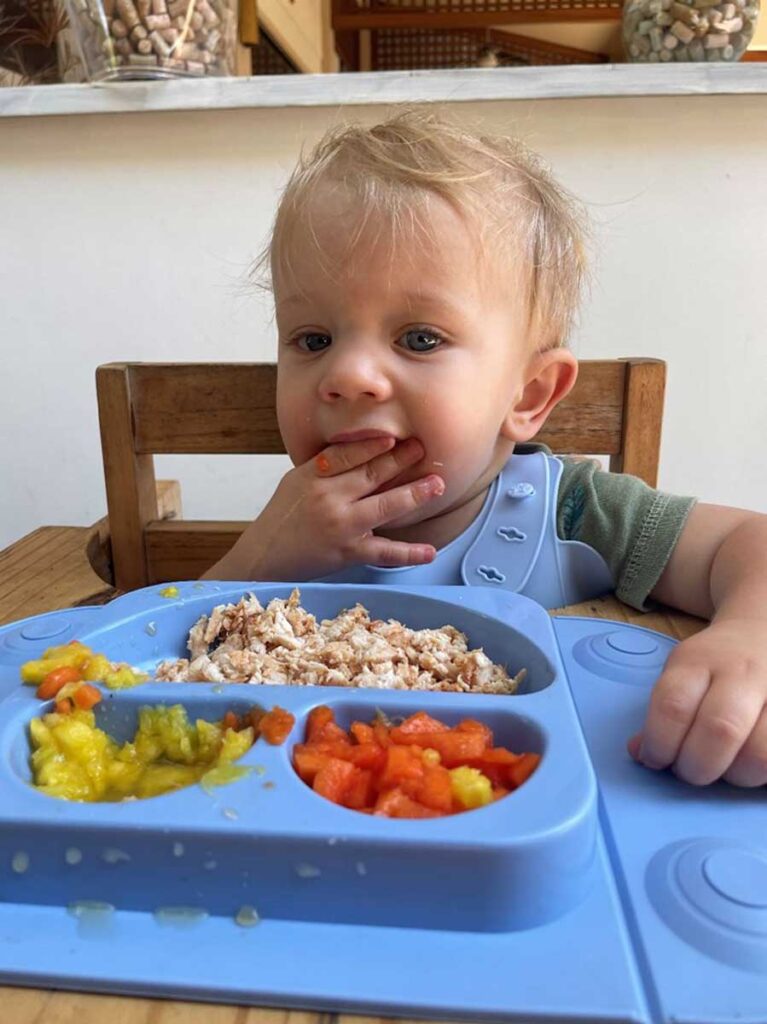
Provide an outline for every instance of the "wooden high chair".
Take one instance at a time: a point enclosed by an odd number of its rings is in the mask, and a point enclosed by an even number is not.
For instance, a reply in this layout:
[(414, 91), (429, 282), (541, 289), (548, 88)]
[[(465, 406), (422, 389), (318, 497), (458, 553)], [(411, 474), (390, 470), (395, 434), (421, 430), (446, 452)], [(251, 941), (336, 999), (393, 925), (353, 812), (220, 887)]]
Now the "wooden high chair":
[[(180, 491), (176, 485), (155, 482), (154, 454), (284, 454), (275, 411), (276, 365), (252, 363), (116, 363), (98, 367), (96, 378), (115, 587), (126, 590), (171, 580), (194, 579), (216, 562), (231, 546), (248, 523), (232, 521), (185, 521), (180, 518)], [(630, 473), (655, 487), (658, 469), (666, 367), (664, 361), (648, 359), (623, 359), (606, 361), (583, 361), (575, 389), (554, 411), (537, 438), (557, 453), (607, 455), (611, 471)]]

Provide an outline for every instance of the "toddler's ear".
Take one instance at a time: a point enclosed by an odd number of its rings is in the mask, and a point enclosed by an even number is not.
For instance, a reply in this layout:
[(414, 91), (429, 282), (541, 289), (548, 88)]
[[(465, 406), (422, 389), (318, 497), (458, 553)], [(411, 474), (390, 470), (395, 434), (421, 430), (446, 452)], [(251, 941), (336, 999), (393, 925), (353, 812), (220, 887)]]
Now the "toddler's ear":
[(501, 435), (517, 443), (529, 441), (537, 434), (556, 405), (563, 400), (575, 384), (578, 373), (577, 358), (566, 348), (555, 348), (534, 355), (528, 365), (521, 390), (517, 393), (501, 428)]

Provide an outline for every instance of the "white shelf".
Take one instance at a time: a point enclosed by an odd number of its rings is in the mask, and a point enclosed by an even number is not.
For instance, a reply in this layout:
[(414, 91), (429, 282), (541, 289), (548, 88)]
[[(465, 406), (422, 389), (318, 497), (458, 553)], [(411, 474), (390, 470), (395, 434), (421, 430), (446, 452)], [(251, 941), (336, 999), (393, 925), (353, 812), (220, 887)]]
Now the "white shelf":
[(678, 96), (767, 94), (767, 61), (732, 64), (688, 63), (668, 66), (624, 64), (547, 66), (541, 67), (311, 75), (258, 76), (250, 78), (218, 78), (144, 82), (106, 83), (0, 88), (0, 116), (11, 117), (254, 108), (348, 106), (410, 102), (450, 102), (650, 96)]

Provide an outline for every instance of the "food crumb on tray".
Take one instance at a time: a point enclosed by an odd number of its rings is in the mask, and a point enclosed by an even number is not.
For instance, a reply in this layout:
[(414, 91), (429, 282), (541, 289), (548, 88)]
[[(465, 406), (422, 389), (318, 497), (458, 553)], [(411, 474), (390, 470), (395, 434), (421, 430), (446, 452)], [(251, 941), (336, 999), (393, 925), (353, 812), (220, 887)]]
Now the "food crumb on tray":
[(155, 679), (172, 682), (245, 682), (261, 684), (359, 687), (407, 690), (507, 694), (514, 693), (525, 675), (524, 668), (511, 677), (505, 667), (492, 662), (480, 648), (469, 650), (466, 636), (450, 624), (437, 629), (413, 630), (395, 620), (372, 619), (362, 603), (340, 612), (335, 618), (319, 621), (301, 606), (299, 590), (294, 590), (288, 599), (275, 598), (264, 608), (254, 594), (246, 595), (236, 604), (218, 605), (209, 616), (204, 614), (189, 632), (188, 647), (191, 657), (161, 662)]

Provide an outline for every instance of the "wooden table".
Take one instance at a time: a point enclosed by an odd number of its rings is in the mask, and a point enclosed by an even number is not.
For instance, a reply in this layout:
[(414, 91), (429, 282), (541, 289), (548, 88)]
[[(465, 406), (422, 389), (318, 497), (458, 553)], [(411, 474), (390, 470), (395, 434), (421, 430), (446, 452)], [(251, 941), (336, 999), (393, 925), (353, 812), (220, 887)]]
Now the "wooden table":
[[(49, 611), (86, 604), (103, 604), (118, 594), (95, 569), (107, 577), (108, 567), (103, 545), (104, 521), (91, 527), (42, 527), (0, 553), (0, 624)], [(106, 1020), (111, 1024), (330, 1024), (369, 1024), (374, 1018), (311, 1012), (215, 1005), (166, 1000), (4, 987), (0, 995), (1, 1004), (0, 1019), (11, 1024), (101, 1024)], [(641, 614), (611, 598), (603, 598), (562, 609), (560, 613), (610, 619), (641, 625), (683, 640), (706, 625), (700, 620), (664, 609)]]

